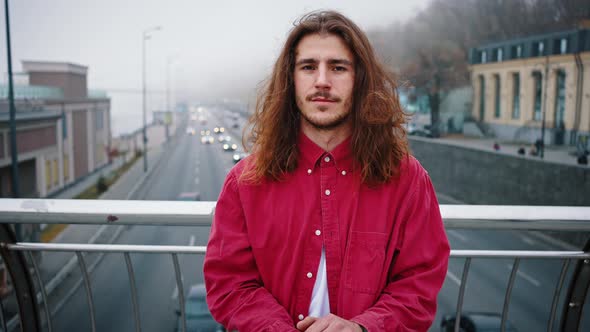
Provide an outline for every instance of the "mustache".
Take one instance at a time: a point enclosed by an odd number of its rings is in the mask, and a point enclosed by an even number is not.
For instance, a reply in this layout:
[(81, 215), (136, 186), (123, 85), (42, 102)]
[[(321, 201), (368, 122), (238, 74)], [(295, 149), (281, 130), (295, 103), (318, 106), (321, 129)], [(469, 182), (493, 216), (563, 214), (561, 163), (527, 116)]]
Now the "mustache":
[(312, 101), (312, 99), (317, 98), (321, 98), (329, 100), (333, 102), (340, 102), (341, 100), (341, 98), (337, 96), (333, 95), (326, 91), (319, 91), (317, 92), (307, 96), (306, 99), (308, 101)]

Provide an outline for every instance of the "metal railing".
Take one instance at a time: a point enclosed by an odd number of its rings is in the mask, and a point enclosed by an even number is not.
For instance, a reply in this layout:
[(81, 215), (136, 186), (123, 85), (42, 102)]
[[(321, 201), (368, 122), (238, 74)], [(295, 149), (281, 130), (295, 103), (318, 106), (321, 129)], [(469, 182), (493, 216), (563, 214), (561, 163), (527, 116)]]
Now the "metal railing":
[[(190, 226), (210, 226), (216, 202), (140, 201), (111, 201), (19, 199), (0, 199), (0, 253), (13, 282), (18, 304), (19, 314), (7, 322), (0, 306), (0, 322), (4, 331), (10, 331), (19, 324), (22, 331), (41, 331), (42, 315), (49, 331), (52, 330), (52, 313), (48, 307), (47, 287), (41, 280), (38, 266), (32, 256), (32, 252), (47, 251), (73, 252), (82, 274), (88, 302), (92, 327), (94, 332), (96, 325), (90, 279), (91, 270), (87, 267), (83, 253), (120, 253), (124, 255), (130, 284), (135, 330), (141, 331), (134, 271), (129, 254), (138, 253), (169, 254), (173, 262), (180, 309), (181, 330), (186, 332), (186, 315), (184, 305), (184, 290), (177, 254), (205, 254), (206, 246), (135, 245), (113, 244), (46, 243), (16, 242), (8, 224), (65, 224)], [(552, 331), (557, 315), (558, 303), (566, 277), (566, 272), (573, 261), (576, 265), (565, 300), (559, 331), (577, 331), (582, 318), (582, 309), (590, 282), (590, 244), (582, 250), (552, 251), (494, 250), (451, 250), (451, 258), (465, 258), (457, 302), (454, 332), (459, 330), (466, 285), (472, 259), (477, 258), (497, 259), (502, 258), (512, 258), (513, 262), (503, 304), (500, 330), (504, 331), (513, 287), (521, 259), (557, 259), (564, 260), (558, 282), (555, 287), (547, 331)], [(447, 229), (544, 230), (590, 232), (590, 207), (510, 206), (497, 206), (441, 205), (440, 209)], [(35, 291), (33, 277), (37, 280), (39, 290)]]

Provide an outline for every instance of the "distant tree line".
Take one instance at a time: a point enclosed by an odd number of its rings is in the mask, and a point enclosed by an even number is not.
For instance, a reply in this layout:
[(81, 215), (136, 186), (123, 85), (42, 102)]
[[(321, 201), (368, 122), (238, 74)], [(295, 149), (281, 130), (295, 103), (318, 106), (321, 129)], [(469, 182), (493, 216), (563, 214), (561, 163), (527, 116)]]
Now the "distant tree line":
[(433, 135), (438, 137), (440, 94), (444, 91), (469, 84), (468, 59), (468, 52), (470, 48), (488, 43), (543, 33), (570, 29), (578, 27), (580, 23), (590, 19), (590, 0), (434, 0), (414, 18), (403, 23), (397, 22), (384, 29), (369, 31), (369, 36), (378, 54), (389, 67), (397, 74), (401, 81), (414, 87), (423, 94), (427, 94), (430, 104)]

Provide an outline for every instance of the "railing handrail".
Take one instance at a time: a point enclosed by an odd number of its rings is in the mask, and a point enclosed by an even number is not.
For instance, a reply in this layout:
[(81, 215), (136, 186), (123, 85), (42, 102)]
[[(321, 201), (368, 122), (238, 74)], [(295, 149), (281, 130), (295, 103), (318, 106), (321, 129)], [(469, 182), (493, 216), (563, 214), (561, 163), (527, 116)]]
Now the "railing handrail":
[[(0, 223), (23, 224), (98, 224), (186, 226), (210, 226), (216, 205), (215, 201), (186, 202), (182, 201), (143, 201), (121, 200), (71, 200), (49, 199), (0, 199)], [(590, 231), (590, 207), (568, 206), (464, 205), (453, 205), (441, 204), (440, 209), (446, 228), (511, 229), (544, 230)]]

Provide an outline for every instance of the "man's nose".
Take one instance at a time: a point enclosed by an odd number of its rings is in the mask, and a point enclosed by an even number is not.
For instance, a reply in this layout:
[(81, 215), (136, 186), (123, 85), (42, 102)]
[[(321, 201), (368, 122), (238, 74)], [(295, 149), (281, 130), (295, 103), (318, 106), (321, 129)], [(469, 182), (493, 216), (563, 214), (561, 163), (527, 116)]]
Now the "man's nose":
[(316, 78), (315, 87), (318, 89), (328, 89), (332, 86), (331, 85), (328, 68), (324, 65), (320, 65), (318, 69)]

